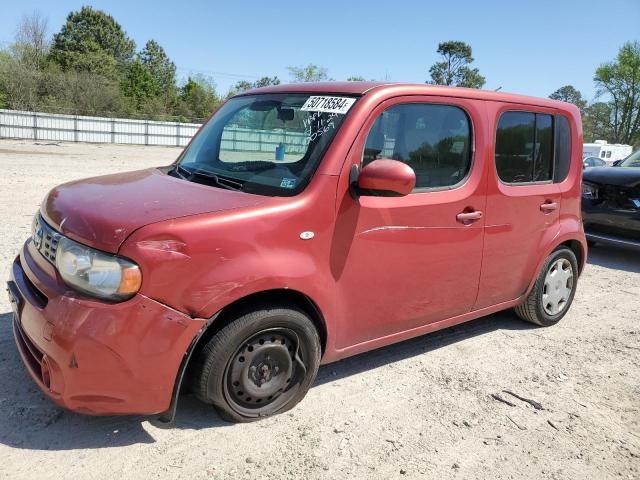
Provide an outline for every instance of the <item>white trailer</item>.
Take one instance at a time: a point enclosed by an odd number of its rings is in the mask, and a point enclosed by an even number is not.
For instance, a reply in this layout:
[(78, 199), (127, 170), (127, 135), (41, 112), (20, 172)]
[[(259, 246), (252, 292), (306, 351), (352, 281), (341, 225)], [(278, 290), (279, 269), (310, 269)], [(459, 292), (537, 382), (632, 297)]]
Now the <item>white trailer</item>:
[(590, 157), (596, 157), (602, 159), (609, 165), (618, 160), (624, 159), (632, 153), (632, 146), (621, 144), (609, 144), (603, 140), (597, 140), (593, 143), (587, 143), (583, 144), (583, 159)]

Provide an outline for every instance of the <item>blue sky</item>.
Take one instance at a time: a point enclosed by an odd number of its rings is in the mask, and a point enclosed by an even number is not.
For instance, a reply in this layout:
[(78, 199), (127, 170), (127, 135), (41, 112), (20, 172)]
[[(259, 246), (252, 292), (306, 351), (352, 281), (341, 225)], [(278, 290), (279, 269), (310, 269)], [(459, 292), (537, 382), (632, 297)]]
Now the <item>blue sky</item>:
[(332, 78), (343, 79), (353, 74), (380, 80), (423, 82), (427, 79), (429, 66), (437, 60), (437, 43), (447, 40), (463, 40), (472, 46), (476, 65), (487, 79), (486, 88), (544, 97), (562, 85), (573, 84), (590, 100), (594, 97), (593, 73), (600, 63), (614, 59), (619, 47), (626, 41), (639, 39), (640, 0), (578, 1), (571, 0), (509, 1), (402, 1), (343, 1), (325, 0), (216, 2), (212, 1), (136, 1), (0, 0), (0, 46), (11, 41), (21, 15), (37, 10), (49, 18), (50, 32), (58, 31), (68, 12), (88, 3), (113, 15), (140, 47), (150, 38), (157, 39), (178, 66), (179, 77), (184, 78), (190, 73), (201, 73), (212, 77), (223, 94), (239, 79), (251, 80), (264, 75), (278, 75), (282, 81), (288, 80), (287, 66), (314, 63), (327, 67)]

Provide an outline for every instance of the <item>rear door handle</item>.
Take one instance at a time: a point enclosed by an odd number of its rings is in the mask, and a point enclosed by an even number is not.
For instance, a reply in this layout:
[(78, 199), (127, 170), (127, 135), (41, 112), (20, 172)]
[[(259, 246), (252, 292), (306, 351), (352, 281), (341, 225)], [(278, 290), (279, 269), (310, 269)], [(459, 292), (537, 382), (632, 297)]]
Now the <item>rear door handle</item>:
[(464, 224), (468, 224), (480, 219), (483, 217), (483, 212), (479, 211), (475, 211), (471, 212), (463, 212), (456, 215), (457, 221), (458, 221)]
[(548, 202), (540, 205), (540, 210), (544, 213), (549, 213), (556, 210), (557, 208), (557, 203), (555, 202)]

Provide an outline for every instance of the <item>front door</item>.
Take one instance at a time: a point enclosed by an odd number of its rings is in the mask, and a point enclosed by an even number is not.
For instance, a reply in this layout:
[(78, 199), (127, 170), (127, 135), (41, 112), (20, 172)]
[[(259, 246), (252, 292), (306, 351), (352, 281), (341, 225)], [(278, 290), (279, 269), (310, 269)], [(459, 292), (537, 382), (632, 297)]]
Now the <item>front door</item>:
[(343, 172), (345, 177), (353, 164), (365, 165), (375, 159), (390, 158), (407, 163), (415, 170), (417, 181), (415, 190), (406, 197), (382, 197), (362, 196), (354, 201), (345, 188), (341, 190), (331, 262), (331, 268), (338, 285), (337, 310), (340, 320), (336, 348), (342, 349), (466, 313), (472, 308), (477, 296), (481, 265), (486, 183), (485, 160), (486, 133), (481, 122), (484, 113), (477, 103), (468, 100), (433, 97), (406, 97), (385, 101), (375, 109), (353, 145)]

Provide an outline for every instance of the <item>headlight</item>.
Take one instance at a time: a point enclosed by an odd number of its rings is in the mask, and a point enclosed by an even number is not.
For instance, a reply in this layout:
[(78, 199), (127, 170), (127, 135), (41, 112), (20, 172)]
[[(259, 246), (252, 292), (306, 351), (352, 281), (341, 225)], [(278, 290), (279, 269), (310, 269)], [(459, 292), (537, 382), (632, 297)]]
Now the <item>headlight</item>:
[(139, 290), (141, 283), (141, 273), (138, 266), (130, 261), (113, 255), (107, 254), (62, 237), (59, 242), (56, 253), (56, 266), (63, 280), (71, 287), (92, 296), (107, 300), (120, 301), (130, 298)]
[(595, 200), (596, 199), (598, 199), (598, 188), (594, 185), (587, 182), (583, 182), (582, 187), (582, 194), (583, 198)]

